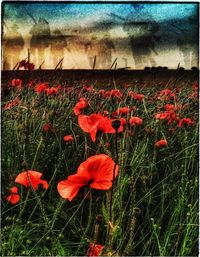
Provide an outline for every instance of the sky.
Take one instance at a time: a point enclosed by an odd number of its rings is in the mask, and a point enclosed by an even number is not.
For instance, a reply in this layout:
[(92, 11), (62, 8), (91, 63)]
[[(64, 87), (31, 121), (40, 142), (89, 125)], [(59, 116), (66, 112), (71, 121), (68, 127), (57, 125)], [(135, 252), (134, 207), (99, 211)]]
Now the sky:
[[(30, 48), (32, 34), (30, 32), (34, 25), (34, 19), (37, 23), (40, 18), (47, 20), (50, 31), (52, 37), (55, 38), (57, 28), (65, 39), (65, 49), (60, 42), (60, 51), (55, 49), (56, 40), (51, 40), (48, 46), (41, 49), (35, 47), (31, 53), (32, 59), (37, 65), (41, 64), (43, 57), (45, 60), (43, 66), (45, 68), (54, 68), (56, 63), (63, 55), (63, 68), (91, 68), (92, 58), (92, 50), (96, 57), (96, 61), (98, 68), (108, 68), (109, 64), (117, 58), (117, 64), (119, 68), (127, 66), (133, 69), (140, 68), (144, 66), (167, 66), (171, 68), (177, 67), (178, 63), (187, 68), (190, 66), (197, 64), (198, 24), (198, 4), (192, 3), (143, 3), (137, 4), (121, 3), (84, 3), (28, 2), (24, 3), (20, 2), (10, 3), (4, 1), (2, 14), (3, 16), (3, 24), (4, 60), (9, 59), (8, 66), (12, 67), (18, 59), (26, 57), (27, 49)], [(18, 32), (22, 35), (24, 42), (23, 50), (13, 51), (13, 57), (9, 56), (6, 58), (11, 43), (5, 43), (12, 39), (12, 45), (17, 44), (15, 33), (12, 32), (12, 26), (16, 23), (18, 27)], [(104, 45), (104, 50), (109, 58), (103, 57), (99, 44)], [(144, 42), (146, 37), (146, 41), (152, 41), (151, 46)], [(155, 25), (158, 27), (156, 31), (151, 32)], [(144, 51), (137, 48), (140, 44)], [(92, 42), (92, 38), (96, 38), (96, 42)], [(145, 25), (138, 24), (146, 21)], [(102, 39), (107, 36), (107, 41)], [(192, 16), (193, 21), (189, 22)], [(54, 58), (56, 54), (58, 58)]]

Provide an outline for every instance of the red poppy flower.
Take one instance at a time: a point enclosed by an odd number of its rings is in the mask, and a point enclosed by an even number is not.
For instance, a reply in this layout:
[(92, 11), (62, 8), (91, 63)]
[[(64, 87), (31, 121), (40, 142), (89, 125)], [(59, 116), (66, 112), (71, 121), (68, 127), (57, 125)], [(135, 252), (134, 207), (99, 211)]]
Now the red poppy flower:
[(78, 103), (77, 103), (73, 109), (75, 115), (77, 115), (81, 114), (81, 111), (88, 106), (88, 102), (87, 99), (83, 98), (80, 98)]
[(160, 100), (171, 100), (175, 99), (176, 96), (175, 93), (171, 92), (173, 91), (169, 89), (163, 89), (165, 90), (161, 90), (157, 98)]
[(57, 95), (58, 93), (58, 89), (55, 87), (49, 87), (51, 88), (47, 88), (45, 91), (48, 96), (53, 95)]
[(126, 107), (121, 107), (119, 108), (114, 112), (112, 114), (113, 117), (117, 117), (119, 115), (126, 115), (132, 110), (130, 108)]
[(129, 91), (128, 95), (135, 100), (142, 101), (144, 98), (144, 94), (139, 94), (133, 91)]
[[(120, 118), (121, 125), (122, 129), (124, 125), (126, 125), (126, 123), (127, 123), (125, 118)], [(118, 132), (120, 132), (119, 129)], [(124, 130), (122, 130), (122, 131), (123, 131)]]
[(177, 108), (176, 109), (175, 105), (171, 104), (166, 104), (165, 106), (165, 110), (168, 111), (175, 111)]
[(20, 79), (13, 79), (11, 84), (13, 88), (14, 87), (21, 88), (22, 86), (22, 80)]
[(138, 125), (139, 127), (143, 122), (143, 120), (141, 118), (137, 117), (131, 117), (129, 121), (129, 124), (132, 126)]
[(41, 179), (42, 173), (36, 171), (30, 170), (26, 170), (28, 171), (24, 171), (17, 175), (15, 182), (25, 186), (28, 187), (30, 186), (31, 187), (35, 190), (39, 189), (38, 188), (39, 183), (40, 184), (46, 189), (48, 188), (48, 184), (46, 180), (43, 180)]
[(91, 86), (83, 85), (83, 89), (88, 92), (94, 91), (94, 88)]
[(167, 111), (165, 112), (156, 114), (155, 117), (157, 119), (163, 120), (167, 120), (168, 121), (168, 125), (172, 124), (174, 122), (179, 120), (179, 118), (174, 111)]
[(42, 128), (43, 131), (46, 132), (53, 131), (53, 126), (52, 125), (47, 123), (48, 124), (44, 124)]
[(180, 120), (179, 121), (179, 122), (177, 126), (181, 128), (181, 127), (185, 126), (183, 125), (189, 126), (193, 125), (194, 122), (189, 118), (184, 118)]
[(98, 244), (90, 243), (89, 247), (87, 251), (87, 256), (100, 256), (101, 253), (104, 247), (104, 246)]
[(104, 95), (106, 91), (102, 89), (101, 88), (98, 92), (98, 94), (104, 96)]
[(72, 135), (65, 135), (67, 136), (63, 136), (65, 137), (63, 138), (65, 142), (69, 141), (73, 141), (74, 139)]
[(128, 114), (130, 110), (128, 107), (120, 107), (122, 108), (118, 108), (116, 112), (118, 115), (121, 114)]
[(18, 193), (18, 189), (15, 185), (15, 187), (12, 187), (10, 190), (10, 192), (14, 194), (17, 193)]
[(45, 92), (48, 87), (48, 83), (45, 82), (43, 83), (38, 84), (35, 88), (35, 92), (38, 94), (40, 94), (44, 92)]
[(105, 91), (103, 94), (104, 97), (107, 98), (115, 97), (118, 98), (122, 98), (123, 95), (121, 91), (117, 89), (113, 89), (109, 91)]
[(161, 148), (167, 146), (168, 142), (167, 144), (167, 140), (163, 139), (160, 140), (156, 142), (155, 143), (155, 147), (157, 148)]
[(156, 120), (157, 119), (164, 120), (166, 119), (166, 120), (170, 119), (170, 112), (161, 112), (163, 113), (159, 113), (155, 115)]
[(72, 175), (70, 175), (67, 179), (62, 181), (58, 183), (57, 188), (59, 193), (61, 197), (69, 200), (70, 201), (77, 195), (80, 188), (84, 186), (88, 185), (92, 188), (102, 190), (107, 190), (111, 188), (112, 186), (114, 167), (115, 167), (115, 177), (118, 175), (118, 165), (115, 166), (115, 162), (107, 155), (103, 154), (99, 154), (99, 155), (92, 156), (82, 163), (80, 165), (78, 169), (76, 174)]
[(12, 192), (8, 197), (7, 195), (7, 199), (6, 197), (7, 201), (8, 201), (12, 204), (15, 204), (19, 202), (20, 200), (20, 195), (16, 194), (12, 194)]
[(20, 200), (20, 195), (18, 193), (18, 188), (16, 187), (12, 187), (10, 190), (11, 194), (6, 198), (8, 202), (9, 201), (11, 204), (15, 204), (19, 202)]
[[(104, 133), (116, 133), (115, 129), (112, 126), (112, 122), (113, 120), (103, 116), (99, 113), (97, 114), (92, 114), (89, 116), (83, 115), (79, 115), (78, 117), (78, 121), (79, 125), (84, 132), (90, 133), (91, 138), (94, 143), (96, 140), (96, 134), (99, 130), (100, 131)], [(123, 131), (123, 127), (124, 121), (122, 121), (120, 126), (118, 130), (118, 132), (122, 132)]]

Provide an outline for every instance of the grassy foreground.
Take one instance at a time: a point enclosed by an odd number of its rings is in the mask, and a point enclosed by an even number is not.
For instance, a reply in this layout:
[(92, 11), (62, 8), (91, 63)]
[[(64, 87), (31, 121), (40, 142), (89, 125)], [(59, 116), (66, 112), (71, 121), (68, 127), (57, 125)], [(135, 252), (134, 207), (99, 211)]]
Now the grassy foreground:
[[(34, 82), (29, 85), (13, 81), (9, 88), (2, 93), (2, 256), (93, 256), (101, 254), (103, 256), (122, 256), (126, 255), (147, 256), (197, 256), (198, 252), (198, 96), (197, 82), (192, 85), (187, 83), (176, 86), (170, 85), (142, 87), (138, 84), (122, 85), (104, 88), (107, 93), (92, 85), (82, 83), (66, 87), (62, 85), (51, 92), (46, 89), (39, 91), (38, 83)], [(109, 190), (99, 190), (92, 188), (88, 185), (81, 187), (77, 195), (70, 201), (61, 197), (57, 189), (57, 184), (71, 175), (76, 173), (79, 166), (91, 156), (105, 154), (112, 158), (119, 167), (119, 173)], [(113, 119), (125, 118), (126, 123), (123, 127), (123, 131), (118, 133), (104, 133), (97, 131), (95, 143), (91, 138), (90, 134), (82, 130), (78, 120), (80, 115), (89, 115), (98, 113)], [(15, 182), (17, 175), (25, 170), (34, 170), (42, 173), (42, 179), (46, 180), (49, 186), (46, 190), (40, 186), (35, 191), (32, 185), (25, 186)], [(7, 200), (11, 188), (17, 186), (20, 200), (15, 204)], [(75, 116), (74, 109), (80, 98), (85, 98), (86, 107), (78, 109), (80, 113)], [(98, 245), (102, 246), (102, 251), (88, 251), (89, 243), (94, 243), (93, 248)], [(138, 117), (143, 121), (129, 124), (132, 117)], [(165, 145), (154, 144), (161, 140), (165, 140)], [(53, 87), (55, 82), (49, 82)], [(67, 134), (72, 137), (64, 138)]]

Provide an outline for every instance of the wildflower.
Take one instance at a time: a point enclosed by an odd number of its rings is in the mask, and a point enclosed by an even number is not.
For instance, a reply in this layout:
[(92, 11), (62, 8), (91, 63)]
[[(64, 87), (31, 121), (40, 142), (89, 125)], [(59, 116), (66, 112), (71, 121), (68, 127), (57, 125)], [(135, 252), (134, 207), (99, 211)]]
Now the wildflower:
[(132, 126), (138, 125), (138, 126), (142, 125), (143, 121), (141, 118), (137, 117), (131, 117), (129, 121), (129, 124)]
[(87, 99), (84, 98), (80, 98), (78, 103), (77, 103), (73, 109), (75, 115), (78, 115), (82, 113), (80, 112), (88, 106), (88, 102)]
[(176, 109), (175, 105), (171, 104), (166, 104), (165, 106), (165, 110), (168, 111), (175, 111), (177, 108)]
[(111, 188), (112, 186), (113, 174), (114, 168), (115, 166), (115, 176), (117, 176), (118, 172), (118, 165), (115, 165), (115, 162), (107, 155), (103, 154), (99, 154), (99, 155), (92, 156), (82, 163), (80, 165), (78, 168), (77, 173), (68, 177), (67, 180), (60, 181), (57, 186), (58, 191), (61, 197), (69, 200), (70, 202), (77, 195), (80, 188), (87, 185), (91, 188), (102, 190), (107, 190)]
[(104, 96), (106, 91), (102, 89), (101, 89), (97, 92), (99, 96), (100, 94), (103, 98)]
[(63, 138), (65, 142), (69, 141), (73, 141), (74, 139), (72, 135), (65, 135), (64, 138)]
[(133, 91), (129, 91), (128, 95), (135, 100), (142, 101), (144, 98), (144, 94), (139, 94)]
[(53, 95), (57, 95), (58, 93), (58, 88), (54, 87), (49, 87), (51, 88), (47, 88), (45, 91), (48, 96)]
[(115, 97), (118, 98), (122, 98), (123, 95), (121, 91), (117, 89), (113, 89), (109, 91), (105, 91), (103, 94), (104, 97), (107, 98)]
[(104, 247), (104, 246), (98, 244), (90, 243), (89, 247), (87, 251), (87, 256), (100, 256), (102, 251)]
[(176, 96), (175, 93), (171, 92), (173, 91), (169, 89), (163, 89), (165, 90), (161, 90), (157, 98), (160, 100), (166, 100), (166, 101), (170, 100), (174, 100)]
[(181, 120), (180, 118), (178, 125), (177, 126), (181, 128), (185, 126), (183, 125), (189, 126), (193, 125), (193, 121), (189, 118), (182, 118)]
[(94, 91), (94, 88), (91, 86), (83, 85), (83, 89), (88, 92)]
[(168, 142), (167, 144), (167, 140), (163, 139), (160, 140), (156, 142), (155, 143), (155, 147), (157, 148), (161, 148), (167, 146)]
[(165, 119), (168, 120), (170, 119), (170, 112), (161, 112), (163, 113), (159, 113), (155, 115), (155, 117), (156, 119), (165, 120)]
[(48, 84), (45, 82), (43, 83), (38, 84), (35, 88), (35, 92), (38, 94), (40, 94), (46, 91), (48, 87)]
[(35, 190), (39, 189), (38, 188), (39, 183), (40, 184), (46, 189), (48, 188), (48, 184), (46, 180), (42, 180), (41, 177), (43, 174), (37, 171), (31, 170), (26, 170), (28, 171), (24, 171), (17, 175), (15, 182), (25, 186), (26, 187), (31, 187)]
[(22, 86), (22, 80), (20, 79), (12, 79), (12, 80), (11, 84), (13, 88), (14, 87), (21, 88)]
[(179, 118), (174, 111), (168, 111), (160, 113), (159, 113), (155, 115), (155, 118), (158, 119), (162, 120), (166, 120), (168, 121), (168, 125), (172, 124), (174, 122), (179, 120)]
[(53, 131), (53, 126), (50, 124), (47, 123), (43, 125), (42, 129), (44, 132), (48, 132)]
[[(112, 122), (113, 120), (103, 116), (99, 113), (97, 114), (92, 114), (89, 116), (83, 115), (79, 115), (78, 117), (78, 121), (79, 125), (84, 132), (90, 133), (91, 138), (94, 143), (96, 140), (96, 134), (99, 130), (100, 131), (104, 133), (112, 133), (110, 134), (116, 133), (115, 129), (112, 126)], [(123, 124), (121, 124), (118, 130), (118, 132), (122, 132), (123, 130)]]
[(118, 115), (123, 114), (128, 114), (130, 110), (128, 107), (120, 107), (122, 108), (118, 108), (116, 112)]
[(9, 201), (11, 204), (15, 204), (19, 202), (20, 200), (20, 195), (18, 193), (18, 188), (16, 187), (12, 187), (10, 190), (11, 194), (6, 198), (8, 202)]
[(18, 193), (18, 189), (15, 185), (15, 187), (12, 187), (10, 190), (10, 192), (14, 194)]

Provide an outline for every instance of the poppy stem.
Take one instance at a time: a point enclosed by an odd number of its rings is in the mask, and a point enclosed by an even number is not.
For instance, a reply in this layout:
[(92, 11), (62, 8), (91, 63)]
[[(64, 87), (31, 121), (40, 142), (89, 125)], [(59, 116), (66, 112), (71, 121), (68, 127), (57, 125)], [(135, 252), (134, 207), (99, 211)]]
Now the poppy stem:
[[(116, 159), (113, 171), (113, 176), (112, 183), (113, 183), (111, 188), (110, 203), (109, 218), (109, 219), (112, 224), (112, 210), (113, 198), (115, 177), (115, 173), (118, 161), (118, 152), (117, 141), (118, 133), (118, 129), (116, 129), (115, 140), (115, 147), (116, 155)], [(109, 224), (108, 231), (108, 236), (110, 233), (110, 226)]]
[(96, 224), (95, 227), (94, 237), (94, 241), (92, 249), (92, 254), (94, 254), (94, 250), (97, 242), (99, 231), (99, 224)]
[(30, 189), (29, 189), (26, 195), (26, 197), (24, 201), (24, 204), (21, 210), (20, 211), (19, 216), (18, 214), (17, 220), (20, 220), (25, 209), (27, 204), (30, 193)]

